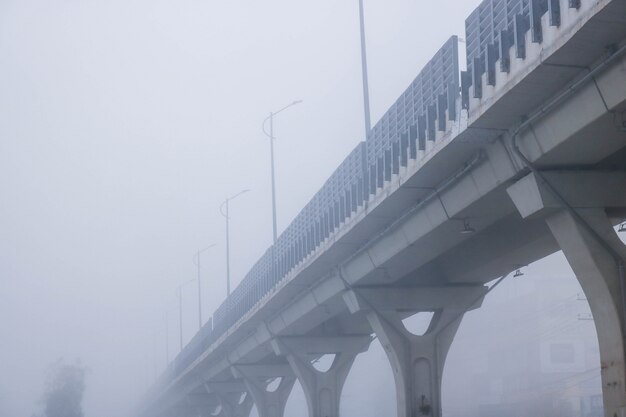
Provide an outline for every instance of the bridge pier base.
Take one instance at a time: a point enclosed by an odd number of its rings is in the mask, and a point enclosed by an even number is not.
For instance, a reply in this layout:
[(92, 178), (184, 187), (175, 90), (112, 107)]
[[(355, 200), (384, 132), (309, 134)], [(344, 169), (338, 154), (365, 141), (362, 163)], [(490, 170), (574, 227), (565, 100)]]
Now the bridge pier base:
[[(392, 366), (396, 388), (397, 408), (397, 417), (441, 416), (441, 384), (443, 368), (446, 356), (465, 312), (470, 309), (479, 307), (486, 292), (487, 288), (481, 285), (442, 287), (361, 289), (348, 291), (343, 297), (352, 313), (363, 312), (384, 349)], [(434, 313), (427, 330), (423, 335), (416, 335), (408, 331), (402, 322), (403, 318), (410, 316), (406, 311)]]
[[(235, 365), (233, 368), (233, 374), (244, 381), (248, 392), (253, 398), (259, 417), (283, 417), (286, 403), (295, 382), (295, 377), (288, 364), (267, 364), (265, 365)], [(271, 392), (268, 388), (269, 382), (275, 378), (280, 378), (280, 382), (276, 389)]]
[[(624, 331), (624, 283), (620, 281), (617, 264), (604, 247), (565, 210), (548, 217), (546, 220), (581, 285), (589, 303), (598, 335), (601, 365), (601, 375), (604, 403), (605, 417), (626, 417), (626, 381)], [(626, 250), (616, 234), (611, 223), (603, 209), (587, 209), (578, 211), (598, 234), (604, 238), (625, 261), (626, 259)]]
[[(339, 406), (342, 389), (354, 361), (359, 353), (366, 351), (372, 339), (369, 335), (360, 335), (356, 336), (334, 336), (326, 337), (290, 336), (277, 338), (272, 341), (272, 345), (277, 355), (285, 356), (303, 389), (307, 402), (309, 417), (339, 417)], [(318, 371), (311, 362), (326, 354), (335, 354), (334, 360), (327, 372)]]

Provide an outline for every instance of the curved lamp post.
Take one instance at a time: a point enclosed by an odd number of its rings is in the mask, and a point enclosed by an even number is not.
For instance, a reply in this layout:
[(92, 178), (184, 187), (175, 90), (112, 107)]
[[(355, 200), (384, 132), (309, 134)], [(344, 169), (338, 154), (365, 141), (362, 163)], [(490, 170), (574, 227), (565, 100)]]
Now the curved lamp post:
[[(270, 112), (269, 116), (265, 118), (262, 125), (262, 129), (265, 134), (270, 140), (271, 183), (272, 197), (273, 234), (273, 243), (275, 244), (277, 240), (277, 224), (276, 201), (275, 179), (274, 148), (273, 121), (273, 117), (285, 110), (302, 102), (302, 100), (296, 100), (286, 106), (275, 112)], [(265, 126), (269, 119), (269, 133), (266, 131)]]
[(197, 267), (197, 276), (198, 298), (198, 329), (200, 330), (202, 326), (202, 305), (201, 282), (201, 274), (200, 255), (206, 251), (216, 246), (216, 244), (212, 244), (202, 249), (198, 250), (194, 255), (193, 260), (194, 263)]
[(227, 296), (231, 295), (230, 294), (230, 260), (229, 237), (229, 202), (239, 196), (251, 190), (245, 189), (230, 197), (226, 198), (220, 207), (221, 214), (225, 217), (226, 227), (226, 258), (227, 292)]
[(183, 348), (183, 330), (182, 307), (182, 288), (188, 284), (194, 282), (195, 280), (191, 279), (193, 280), (189, 280), (182, 283), (177, 286), (178, 299), (179, 315), (179, 329), (180, 347), (181, 352)]
[(362, 73), (363, 92), (364, 108), (365, 131), (366, 139), (371, 129), (371, 125), (369, 95), (368, 78), (367, 63), (365, 30), (364, 13), (363, 0), (359, 0), (360, 31), (361, 49)]

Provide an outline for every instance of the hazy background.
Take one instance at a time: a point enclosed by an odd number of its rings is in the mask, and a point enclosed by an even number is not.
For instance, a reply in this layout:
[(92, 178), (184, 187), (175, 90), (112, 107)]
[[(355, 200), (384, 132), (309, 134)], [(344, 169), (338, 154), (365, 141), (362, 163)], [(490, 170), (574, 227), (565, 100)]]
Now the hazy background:
[[(357, 1), (119, 0), (0, 0), (0, 416), (28, 417), (37, 409), (46, 368), (59, 357), (79, 359), (91, 370), (87, 380), (86, 417), (123, 417), (165, 365), (165, 315), (169, 310), (170, 354), (178, 352), (176, 285), (195, 277), (194, 252), (214, 242), (219, 245), (202, 255), (205, 320), (225, 296), (224, 221), (217, 209), (226, 196), (249, 187), (252, 191), (231, 203), (231, 262), (234, 285), (271, 243), (269, 148), (260, 126), (267, 114), (298, 98), (305, 101), (275, 118), (279, 232), (287, 225), (351, 149), (363, 138), (362, 104)], [(380, 117), (434, 53), (453, 33), (463, 37), (464, 20), (479, 0), (365, 0), (373, 124)], [(367, 403), (355, 393), (375, 391), (382, 408), (394, 407), (392, 375), (379, 344), (358, 361), (346, 387), (345, 408)], [(183, 289), (185, 341), (197, 328), (195, 285)], [(560, 257), (547, 268), (550, 273), (571, 274)], [(301, 391), (297, 385), (287, 410), (303, 406)]]

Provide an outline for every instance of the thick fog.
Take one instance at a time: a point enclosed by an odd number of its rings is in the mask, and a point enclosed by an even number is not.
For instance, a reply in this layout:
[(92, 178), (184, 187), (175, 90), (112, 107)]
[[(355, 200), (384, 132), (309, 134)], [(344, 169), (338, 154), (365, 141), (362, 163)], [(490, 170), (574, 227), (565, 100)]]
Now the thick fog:
[[(204, 321), (225, 297), (225, 224), (218, 208), (227, 196), (251, 189), (230, 203), (231, 274), (234, 286), (272, 242), (269, 157), (269, 144), (260, 127), (265, 116), (295, 100), (304, 100), (275, 118), (278, 233), (290, 222), (344, 157), (364, 137), (358, 9), (358, 1), (93, 0), (0, 0), (0, 417), (28, 417), (39, 413), (46, 369), (60, 357), (87, 366), (85, 417), (119, 417), (129, 415), (166, 363), (166, 328), (170, 360), (179, 350), (177, 286), (196, 277), (193, 253), (214, 243), (215, 247), (201, 254)], [(372, 117), (374, 123), (405, 88), (438, 48), (453, 34), (463, 37), (464, 19), (480, 1), (365, 0), (365, 8)], [(580, 292), (563, 258), (554, 257), (492, 293), (483, 310), (467, 317), (451, 352), (444, 382), (444, 409), (453, 416), (466, 391), (460, 378), (447, 378), (469, 361), (465, 347), (477, 350), (486, 339), (472, 339), (491, 312), (494, 317), (523, 317), (522, 306), (516, 314), (506, 301), (513, 291), (536, 291), (540, 280), (563, 276), (563, 298)], [(392, 415), (395, 405), (392, 372), (377, 341), (358, 359), (344, 391), (342, 409), (348, 417)], [(194, 283), (182, 287), (184, 342), (197, 330), (197, 291)], [(296, 416), (305, 404), (298, 384), (286, 408)], [(573, 317), (575, 323), (588, 327), (594, 324)]]

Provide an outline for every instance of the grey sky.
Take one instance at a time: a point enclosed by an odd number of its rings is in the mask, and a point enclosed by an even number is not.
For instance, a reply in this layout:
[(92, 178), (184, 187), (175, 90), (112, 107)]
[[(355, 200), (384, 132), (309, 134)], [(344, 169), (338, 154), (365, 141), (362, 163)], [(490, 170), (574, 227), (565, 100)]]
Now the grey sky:
[[(267, 114), (298, 98), (305, 101), (276, 118), (279, 233), (363, 136), (357, 1), (322, 1), (97, 0), (0, 0), (0, 416), (29, 416), (34, 410), (46, 367), (58, 357), (79, 358), (91, 369), (86, 405), (88, 417), (122, 416), (143, 392), (151, 378), (156, 337), (159, 372), (164, 362), (164, 313), (176, 307), (175, 285), (194, 277), (193, 252), (213, 242), (220, 246), (202, 256), (206, 319), (224, 297), (224, 224), (217, 208), (226, 196), (248, 187), (253, 190), (232, 203), (232, 273), (235, 284), (271, 243), (268, 145), (259, 127)], [(450, 35), (463, 36), (463, 21), (479, 0), (365, 0), (373, 123), (378, 119)], [(194, 287), (184, 289), (186, 341), (196, 328)], [(170, 314), (171, 352), (177, 352), (175, 313)]]

